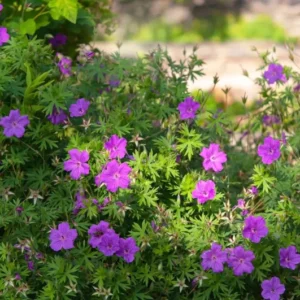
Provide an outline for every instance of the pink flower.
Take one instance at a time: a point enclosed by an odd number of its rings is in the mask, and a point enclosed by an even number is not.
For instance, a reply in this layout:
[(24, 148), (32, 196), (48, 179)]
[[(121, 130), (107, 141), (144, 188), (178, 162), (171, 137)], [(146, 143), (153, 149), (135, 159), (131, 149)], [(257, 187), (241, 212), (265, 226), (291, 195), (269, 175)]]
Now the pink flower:
[(203, 204), (209, 200), (213, 200), (216, 195), (215, 184), (212, 180), (205, 181), (201, 180), (197, 183), (195, 190), (192, 193), (193, 198), (195, 198), (197, 199), (199, 204)]
[(213, 243), (210, 250), (205, 251), (201, 254), (202, 262), (201, 264), (204, 270), (212, 269), (213, 272), (216, 273), (222, 272), (224, 268), (223, 265), (227, 260), (227, 254), (226, 252), (222, 250), (222, 246), (216, 243)]
[(83, 98), (76, 100), (76, 103), (71, 105), (69, 110), (70, 112), (70, 116), (73, 117), (81, 117), (85, 115), (86, 114), (90, 104), (91, 103)]
[(72, 64), (72, 60), (69, 58), (65, 57), (61, 57), (61, 58), (58, 63), (58, 67), (59, 67), (61, 73), (66, 76), (70, 76), (72, 71), (71, 70)]
[(116, 192), (119, 188), (128, 188), (128, 187), (130, 183), (129, 173), (131, 172), (131, 168), (129, 167), (127, 163), (119, 163), (115, 160), (113, 160), (108, 163), (102, 172), (96, 176), (95, 181), (96, 185), (99, 186), (103, 183), (106, 185), (108, 191), (112, 192)]
[(118, 158), (122, 159), (125, 155), (126, 154), (126, 150), (127, 140), (124, 138), (120, 138), (116, 135), (112, 135), (110, 139), (105, 143), (104, 148), (109, 151), (109, 158), (111, 159)]
[(273, 137), (266, 137), (264, 140), (264, 144), (258, 146), (258, 154), (262, 159), (262, 161), (263, 163), (268, 165), (273, 163), (274, 161), (278, 160), (281, 154), (280, 151), (280, 141), (272, 138)]
[(7, 28), (3, 27), (0, 27), (0, 46), (1, 46), (7, 42), (10, 38), (10, 36), (7, 32)]
[(185, 100), (178, 105), (178, 109), (180, 112), (180, 118), (181, 120), (190, 119), (194, 119), (195, 117), (196, 111), (199, 109), (200, 105), (198, 102), (193, 101), (193, 98), (191, 97), (187, 97)]
[(82, 151), (82, 152), (77, 149), (73, 149), (68, 152), (70, 156), (70, 159), (65, 162), (64, 163), (64, 170), (67, 171), (71, 171), (70, 175), (72, 179), (77, 180), (79, 179), (81, 175), (88, 175), (90, 170), (90, 168), (87, 162), (89, 159), (89, 153), (86, 151)]
[(259, 243), (262, 238), (268, 235), (268, 228), (266, 227), (266, 223), (264, 218), (260, 216), (250, 216), (245, 219), (245, 220), (243, 232), (243, 237), (248, 239), (252, 241), (254, 243)]
[(200, 156), (204, 158), (203, 165), (204, 169), (207, 171), (211, 169), (216, 172), (219, 172), (223, 170), (223, 165), (221, 165), (227, 161), (227, 157), (225, 153), (219, 150), (220, 145), (216, 144), (212, 143), (213, 144), (210, 144), (209, 148), (203, 148), (202, 153), (201, 151)]

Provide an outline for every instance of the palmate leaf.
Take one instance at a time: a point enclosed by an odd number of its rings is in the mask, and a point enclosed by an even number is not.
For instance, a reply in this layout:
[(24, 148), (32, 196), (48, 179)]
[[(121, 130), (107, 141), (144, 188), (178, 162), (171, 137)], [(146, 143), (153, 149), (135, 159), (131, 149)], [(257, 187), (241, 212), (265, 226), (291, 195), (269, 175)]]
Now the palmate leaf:
[(254, 167), (254, 173), (252, 177), (251, 178), (253, 181), (254, 185), (258, 187), (262, 187), (262, 189), (264, 193), (268, 193), (270, 191), (277, 179), (276, 178), (269, 175), (266, 171), (263, 165), (257, 165), (255, 166)]
[(48, 7), (52, 10), (50, 12), (52, 17), (54, 20), (58, 20), (62, 17), (63, 17), (71, 22), (75, 24), (77, 19), (78, 7), (78, 1), (76, 0), (49, 0), (51, 1), (48, 3)]

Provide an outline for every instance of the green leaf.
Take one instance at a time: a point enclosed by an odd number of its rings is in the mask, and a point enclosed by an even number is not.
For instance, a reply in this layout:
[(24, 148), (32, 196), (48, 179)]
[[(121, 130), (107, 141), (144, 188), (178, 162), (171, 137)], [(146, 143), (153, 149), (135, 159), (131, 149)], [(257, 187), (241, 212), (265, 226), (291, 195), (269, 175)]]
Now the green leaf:
[(33, 35), (35, 33), (36, 29), (36, 24), (34, 20), (35, 19), (29, 19), (24, 22), (21, 22), (20, 25), (20, 33), (23, 35), (28, 34)]
[(60, 17), (63, 17), (69, 21), (75, 24), (77, 19), (78, 7), (78, 1), (76, 0), (52, 0), (48, 3), (48, 7), (52, 10), (50, 12), (53, 19), (56, 20), (60, 19)]

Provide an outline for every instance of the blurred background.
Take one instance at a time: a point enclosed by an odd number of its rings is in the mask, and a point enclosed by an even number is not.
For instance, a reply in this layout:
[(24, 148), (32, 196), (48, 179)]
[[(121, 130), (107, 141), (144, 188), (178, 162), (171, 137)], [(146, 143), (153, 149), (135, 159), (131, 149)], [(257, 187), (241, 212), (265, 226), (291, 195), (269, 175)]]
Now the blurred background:
[[(228, 102), (240, 102), (242, 97), (246, 94), (250, 102), (259, 98), (258, 89), (253, 80), (262, 72), (257, 70), (261, 64), (261, 60), (253, 49), (253, 45), (260, 52), (272, 49), (276, 45), (276, 57), (282, 65), (292, 65), (286, 47), (286, 43), (297, 46), (300, 35), (300, 0), (153, 0), (149, 1), (139, 0), (113, 0), (113, 9), (117, 17), (116, 31), (110, 36), (105, 36), (99, 27), (96, 46), (105, 51), (112, 52), (117, 50), (117, 43), (122, 43), (120, 51), (123, 56), (133, 57), (146, 53), (160, 45), (168, 50), (175, 61), (183, 57), (183, 48), (189, 53), (194, 45), (198, 46), (197, 56), (205, 61), (204, 71), (205, 75), (194, 82), (188, 83), (191, 91), (199, 89), (210, 90), (213, 85), (213, 76), (218, 74), (220, 81), (214, 92), (214, 96), (218, 102), (224, 101), (225, 96), (221, 89), (230, 88), (227, 98)], [(244, 75), (246, 69), (248, 77)]]

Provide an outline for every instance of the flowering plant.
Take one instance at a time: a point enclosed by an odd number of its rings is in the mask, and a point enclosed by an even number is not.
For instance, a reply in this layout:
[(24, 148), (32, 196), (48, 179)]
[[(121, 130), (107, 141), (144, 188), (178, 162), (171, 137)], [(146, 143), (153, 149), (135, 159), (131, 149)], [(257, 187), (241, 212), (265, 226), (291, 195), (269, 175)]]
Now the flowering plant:
[[(72, 60), (62, 55), (54, 55), (50, 45), (44, 41), (17, 35), (8, 38), (0, 49), (0, 128), (0, 191), (1, 195), (0, 210), (0, 294), (5, 299), (156, 299), (278, 299), (282, 296), (293, 299), (300, 298), (299, 279), (300, 250), (299, 177), (299, 92), (292, 88), (299, 81), (299, 74), (289, 68), (276, 68), (276, 77), (272, 72), (267, 54), (263, 56), (262, 77), (256, 80), (261, 87), (261, 100), (252, 111), (246, 105), (242, 123), (237, 121), (225, 112), (217, 112), (208, 106), (208, 95), (201, 91), (191, 96), (187, 89), (187, 82), (202, 74), (203, 61), (197, 58), (195, 52), (185, 56), (183, 63), (175, 63), (166, 51), (159, 48), (143, 58), (123, 59), (118, 52), (110, 55), (100, 52), (82, 52), (86, 59)], [(264, 115), (276, 115), (281, 122), (263, 123)]]

